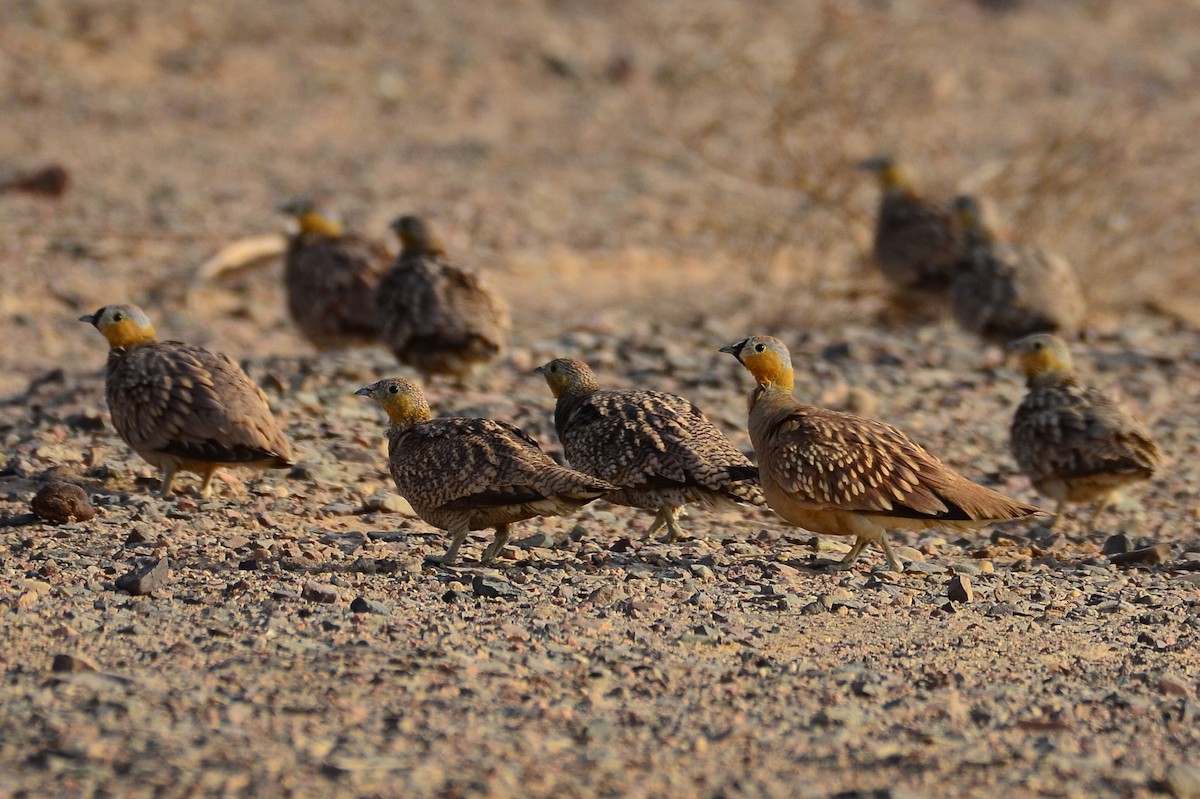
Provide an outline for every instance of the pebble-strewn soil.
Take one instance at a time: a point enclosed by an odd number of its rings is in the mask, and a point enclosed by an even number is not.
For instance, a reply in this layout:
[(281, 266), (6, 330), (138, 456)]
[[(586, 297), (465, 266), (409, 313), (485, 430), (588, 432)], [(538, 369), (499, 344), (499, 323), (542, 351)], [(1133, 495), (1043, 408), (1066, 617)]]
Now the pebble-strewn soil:
[[(448, 542), (388, 495), (378, 409), (351, 391), (394, 368), (382, 350), (310, 360), (250, 359), (249, 370), (265, 384), (300, 453), (297, 471), (244, 482), (236, 471), (213, 500), (155, 498), (153, 470), (131, 457), (107, 425), (98, 373), (57, 377), (1, 410), (10, 450), (3, 477), (4, 691), (0, 789), (44, 795), (64, 784), (109, 795), (176, 795), (189, 793), (552, 796), (945, 796), (1014, 794), (1145, 796), (1167, 788), (1200, 745), (1195, 698), (1200, 685), (1200, 543), (1192, 498), (1200, 436), (1194, 415), (1173, 413), (1178, 386), (1197, 385), (1196, 336), (1146, 318), (1140, 337), (1100, 337), (1080, 365), (1147, 415), (1174, 461), (1169, 472), (1105, 515), (1100, 530), (1085, 530), (1077, 514), (1058, 531), (1020, 524), (974, 536), (895, 534), (906, 573), (875, 571), (883, 559), (871, 550), (850, 574), (829, 573), (814, 559), (838, 556), (846, 544), (790, 528), (763, 511), (688, 516), (690, 539), (675, 545), (642, 541), (651, 514), (595, 503), (572, 518), (522, 523), (496, 569), (476, 567), (486, 534), (470, 538), (461, 569), (423, 565)], [(1022, 390), (1013, 372), (988, 366), (972, 340), (945, 326), (904, 342), (864, 327), (831, 333), (788, 333), (802, 374), (799, 392), (834, 406), (851, 404), (900, 423), (969, 475), (1026, 499), (1035, 499), (1005, 452), (1006, 421)], [(439, 411), (513, 418), (554, 450), (548, 390), (526, 367), (567, 351), (584, 356), (614, 385), (653, 385), (691, 396), (744, 445), (744, 373), (716, 347), (732, 337), (715, 323), (666, 338), (652, 330), (580, 332), (519, 348), (490, 378), (487, 391), (431, 391)], [(52, 476), (83, 485), (99, 511), (89, 523), (50, 526), (22, 517), (35, 490)], [(1100, 548), (1119, 532), (1135, 547), (1164, 542), (1172, 547), (1165, 563), (1114, 566)], [(117, 590), (120, 577), (165, 561), (133, 589)], [(972, 597), (949, 601), (954, 576), (967, 577)]]
[[(0, 8), (0, 173), (62, 163), (70, 181), (62, 198), (0, 195), (0, 798), (241, 796), (520, 797), (1200, 797), (1200, 453), (1196, 195), (1200, 7), (1175, 0), (694, 2), (509, 2), (17, 0)], [(1027, 501), (1039, 501), (1007, 455), (1007, 423), (1024, 389), (1001, 355), (946, 323), (915, 326), (864, 261), (878, 191), (852, 164), (884, 150), (901, 155), (933, 192), (975, 191), (994, 201), (1011, 234), (1063, 251), (1079, 268), (1092, 308), (1086, 340), (1073, 345), (1084, 378), (1120, 394), (1160, 440), (1168, 465), (1087, 528), (1082, 507), (1051, 532), (1044, 520), (978, 532), (893, 535), (906, 572), (886, 573), (872, 550), (847, 574), (823, 568), (850, 543), (788, 527), (766, 510), (689, 514), (680, 544), (642, 541), (652, 514), (595, 502), (573, 517), (521, 523), (495, 569), (476, 566), (489, 535), (471, 536), (458, 569), (424, 564), (448, 544), (389, 490), (380, 410), (353, 390), (400, 369), (382, 348), (314, 357), (282, 312), (278, 261), (200, 281), (200, 264), (233, 240), (279, 230), (274, 204), (301, 191), (321, 191), (357, 230), (382, 239), (393, 216), (428, 213), (458, 258), (485, 269), (514, 306), (514, 351), (468, 390), (428, 387), (436, 412), (493, 416), (519, 423), (557, 455), (548, 389), (530, 369), (556, 356), (584, 357), (609, 384), (675, 391), (695, 401), (744, 449), (746, 372), (717, 348), (753, 332), (783, 337), (796, 358), (799, 398), (893, 421), (968, 476)], [(157, 498), (157, 476), (115, 436), (103, 398), (104, 341), (77, 317), (118, 300), (143, 304), (163, 334), (227, 351), (262, 384), (299, 453), (296, 470), (258, 476), (231, 469), (206, 501), (185, 474), (173, 499)], [(81, 500), (96, 512), (87, 521), (42, 522), (30, 512), (68, 515)]]

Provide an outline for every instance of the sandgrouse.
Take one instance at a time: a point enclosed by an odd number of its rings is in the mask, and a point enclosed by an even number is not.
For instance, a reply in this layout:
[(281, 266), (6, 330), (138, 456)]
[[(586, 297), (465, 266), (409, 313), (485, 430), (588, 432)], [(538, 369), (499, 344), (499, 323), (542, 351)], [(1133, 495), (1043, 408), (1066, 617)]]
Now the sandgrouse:
[(177, 471), (190, 471), (204, 476), (200, 496), (210, 496), (213, 473), (224, 464), (260, 468), (286, 468), (292, 465), (292, 449), (273, 416), (265, 396), (237, 364), (223, 354), (178, 341), (157, 341), (154, 327), (142, 309), (132, 305), (109, 305), (79, 319), (95, 326), (110, 344), (106, 375), (106, 396), (113, 424), (119, 435), (137, 454), (161, 471), (161, 496), (170, 496), (173, 479)]
[(449, 261), (441, 244), (424, 220), (414, 216), (403, 216), (392, 224), (403, 248), (395, 263), (382, 279), (376, 294), (377, 316), (381, 339), (391, 350), (400, 363), (414, 367), (426, 376), (447, 375), (462, 379), (476, 367), (499, 357), (506, 347), (511, 323), (508, 305), (484, 284), (480, 276)]
[(1028, 392), (1016, 411), (1011, 426), (1010, 449), (1020, 469), (1029, 476), (1036, 490), (1057, 502), (1056, 525), (1067, 502), (1082, 503), (1099, 500), (1088, 524), (1093, 527), (1112, 496), (1125, 485), (1150, 479), (1162, 464), (1162, 457), (1148, 430), (1101, 390), (1081, 385), (1073, 373), (1072, 358), (1065, 342), (1050, 334), (1035, 334), (1012, 344), (1027, 382)]
[(579, 360), (559, 358), (538, 368), (557, 400), (554, 417), (556, 430), (568, 461), (575, 468), (618, 486), (618, 490), (604, 497), (608, 502), (656, 511), (656, 518), (646, 535), (647, 539), (665, 525), (669, 543), (682, 535), (677, 516), (684, 505), (695, 502), (715, 507), (730, 507), (736, 502), (764, 505), (756, 468), (691, 401), (668, 393), (643, 390), (603, 390), (589, 367)]
[(1071, 265), (1062, 257), (1033, 245), (1008, 243), (998, 240), (984, 218), (979, 202), (971, 196), (959, 196), (954, 203), (957, 219), (964, 232), (964, 254), (951, 283), (950, 306), (952, 315), (963, 328), (993, 342), (1003, 342), (1038, 332), (1073, 333), (1083, 325), (1086, 307), (1081, 285)]
[(285, 257), (284, 280), (288, 311), (295, 325), (317, 350), (326, 350), (367, 345), (377, 340), (375, 292), (381, 278), (393, 258), (383, 245), (344, 231), (336, 217), (314, 200), (301, 197), (280, 205), (280, 211), (294, 218), (297, 227), (289, 236)]
[(452, 565), (469, 531), (488, 528), (496, 529), (496, 538), (483, 554), (482, 563), (489, 564), (507, 543), (512, 523), (538, 516), (566, 515), (615, 488), (606, 482), (555, 464), (525, 432), (507, 422), (480, 418), (446, 417), (434, 419), (421, 388), (407, 379), (384, 379), (355, 392), (379, 403), (388, 414), (389, 467), (399, 493), (407, 499), (420, 519), (451, 534), (451, 543), (444, 556), (430, 559)]
[(911, 180), (894, 158), (881, 156), (862, 161), (858, 166), (876, 175), (882, 190), (874, 234), (873, 259), (885, 278), (899, 289), (941, 293), (948, 288), (961, 254), (963, 237), (948, 204), (921, 196), (912, 185)]
[(820, 534), (856, 536), (856, 542), (839, 566), (848, 569), (869, 542), (881, 546), (893, 571), (903, 570), (886, 537), (887, 529), (968, 528), (1030, 516), (1040, 511), (974, 483), (955, 472), (897, 428), (877, 420), (801, 404), (792, 397), (793, 373), (789, 352), (782, 342), (770, 336), (754, 336), (720, 349), (735, 356), (758, 382), (749, 399), (749, 433), (757, 454), (762, 488), (768, 505), (789, 522)]

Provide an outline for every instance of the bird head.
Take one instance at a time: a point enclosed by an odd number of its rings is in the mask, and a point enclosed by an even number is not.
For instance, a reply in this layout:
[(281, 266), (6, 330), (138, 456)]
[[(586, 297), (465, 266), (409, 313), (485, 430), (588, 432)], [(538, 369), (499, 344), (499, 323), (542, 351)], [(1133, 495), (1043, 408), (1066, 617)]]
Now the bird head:
[(554, 397), (558, 398), (565, 394), (583, 393), (598, 390), (599, 384), (590, 368), (583, 361), (567, 358), (557, 358), (533, 370), (544, 377)]
[(343, 227), (336, 213), (320, 202), (309, 196), (299, 196), (286, 201), (279, 206), (279, 212), (294, 219), (300, 233), (335, 237), (343, 235)]
[(876, 176), (881, 186), (885, 191), (895, 189), (907, 189), (910, 185), (909, 177), (905, 171), (892, 156), (876, 156), (859, 162), (858, 167), (863, 170), (870, 172)]
[(79, 321), (91, 324), (106, 338), (112, 348), (127, 348), (156, 341), (156, 330), (146, 315), (138, 306), (127, 304), (104, 306), (92, 314), (80, 317)]
[(1033, 378), (1045, 374), (1057, 372), (1071, 372), (1073, 367), (1071, 355), (1065, 341), (1055, 335), (1042, 333), (1031, 335), (1010, 343), (1009, 347), (1015, 354), (1020, 369), (1027, 378)]
[(416, 215), (406, 215), (398, 218), (391, 223), (390, 227), (398, 237), (404, 252), (415, 254), (444, 254), (444, 249), (440, 241), (425, 221)]
[(794, 378), (790, 355), (786, 345), (780, 340), (770, 336), (752, 336), (733, 344), (722, 347), (719, 351), (731, 354), (750, 372), (760, 386), (777, 388), (791, 393)]
[(392, 423), (414, 423), (429, 420), (432, 416), (430, 407), (421, 389), (412, 381), (402, 378), (387, 378), (357, 390), (356, 395), (367, 396), (383, 407)]

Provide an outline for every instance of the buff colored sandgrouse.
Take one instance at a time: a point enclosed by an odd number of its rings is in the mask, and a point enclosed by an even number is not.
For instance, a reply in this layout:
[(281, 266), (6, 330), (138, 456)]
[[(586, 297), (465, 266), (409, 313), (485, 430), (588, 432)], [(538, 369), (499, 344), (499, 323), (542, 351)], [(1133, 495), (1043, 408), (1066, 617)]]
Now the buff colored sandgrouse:
[(375, 292), (382, 276), (391, 263), (392, 256), (384, 246), (347, 232), (332, 213), (310, 198), (297, 198), (281, 205), (279, 210), (295, 219), (296, 229), (289, 236), (285, 258), (284, 283), (289, 314), (299, 330), (318, 351), (368, 345), (377, 339)]
[(764, 505), (756, 468), (691, 401), (669, 393), (641, 390), (602, 390), (591, 369), (576, 359), (555, 359), (535, 370), (544, 376), (556, 400), (554, 419), (557, 433), (571, 466), (615, 485), (620, 489), (604, 497), (608, 502), (657, 511), (646, 538), (665, 526), (669, 543), (683, 535), (677, 519), (684, 504), (698, 503), (714, 507), (729, 507), (738, 502)]
[(950, 306), (953, 317), (965, 329), (993, 342), (1004, 342), (1038, 332), (1073, 333), (1083, 326), (1086, 306), (1081, 285), (1071, 265), (1062, 257), (1032, 245), (1017, 245), (998, 240), (986, 221), (979, 202), (971, 196), (959, 196), (954, 203), (957, 220), (964, 232), (964, 255), (954, 275), (950, 293)]
[(391, 350), (400, 363), (412, 366), (427, 376), (447, 375), (462, 379), (476, 367), (499, 357), (506, 348), (511, 324), (508, 305), (485, 284), (475, 272), (460, 267), (449, 260), (442, 245), (425, 221), (415, 216), (403, 216), (392, 224), (403, 248), (394, 265), (383, 278), (377, 292), (377, 315), (381, 339)]
[(902, 167), (892, 157), (880, 156), (861, 161), (859, 167), (875, 174), (882, 190), (874, 234), (873, 259), (884, 276), (898, 289), (935, 292), (943, 292), (948, 288), (962, 252), (963, 236), (949, 204), (920, 196)]
[(188, 471), (203, 475), (201, 496), (210, 496), (213, 475), (220, 466), (247, 466), (260, 469), (291, 467), (293, 450), (278, 425), (260, 388), (228, 356), (178, 341), (156, 341), (156, 330), (142, 309), (132, 305), (109, 305), (79, 319), (95, 326), (110, 344), (106, 373), (106, 397), (114, 427), (123, 440), (144, 460), (161, 470), (161, 496), (170, 496), (173, 479), (177, 471)]
[(405, 497), (422, 520), (451, 534), (451, 544), (444, 555), (430, 560), (452, 565), (469, 531), (488, 528), (496, 529), (496, 538), (483, 554), (482, 563), (488, 564), (500, 553), (509, 537), (511, 523), (535, 517), (567, 515), (615, 488), (604, 481), (555, 464), (525, 432), (507, 422), (478, 418), (446, 417), (434, 419), (424, 394), (414, 382), (404, 379), (384, 379), (355, 392), (375, 400), (388, 414), (389, 469), (400, 494)]
[(1030, 516), (1041, 511), (976, 484), (949, 468), (901, 431), (881, 421), (801, 404), (793, 398), (793, 370), (787, 346), (771, 336), (754, 336), (720, 349), (735, 356), (758, 382), (749, 399), (749, 431), (759, 462), (760, 480), (767, 504), (787, 521), (817, 533), (856, 536), (856, 542), (839, 566), (848, 569), (868, 543), (876, 543), (884, 552), (893, 571), (903, 570), (886, 537), (889, 529), (923, 529), (945, 527), (962, 530)]
[(1031, 479), (1035, 490), (1057, 502), (1055, 525), (1061, 518), (1065, 504), (1098, 501), (1088, 525), (1093, 527), (1110, 500), (1123, 486), (1150, 479), (1162, 464), (1162, 455), (1147, 429), (1101, 390), (1081, 385), (1073, 371), (1072, 358), (1065, 342), (1052, 334), (1037, 334), (1012, 343), (1029, 391), (1015, 412), (1010, 431), (1010, 449), (1020, 469)]

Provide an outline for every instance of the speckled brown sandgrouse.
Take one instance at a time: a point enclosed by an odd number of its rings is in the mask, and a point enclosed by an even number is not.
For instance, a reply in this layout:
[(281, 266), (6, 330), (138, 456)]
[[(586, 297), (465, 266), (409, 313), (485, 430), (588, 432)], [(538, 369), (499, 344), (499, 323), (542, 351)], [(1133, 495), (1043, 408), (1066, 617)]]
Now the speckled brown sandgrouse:
[(754, 336), (721, 349), (737, 357), (758, 383), (750, 396), (749, 430), (759, 464), (761, 485), (768, 505), (787, 521), (817, 533), (856, 536), (856, 542), (839, 566), (848, 569), (869, 542), (879, 544), (893, 570), (903, 570), (887, 539), (887, 529), (974, 528), (997, 522), (1023, 518), (1041, 512), (970, 481), (952, 470), (901, 431), (881, 421), (801, 404), (792, 397), (793, 373), (789, 351), (780, 340), (767, 336)]
[(1071, 355), (1064, 340), (1049, 334), (1035, 334), (1012, 344), (1027, 382), (1028, 392), (1014, 414), (1010, 432), (1010, 449), (1020, 469), (1029, 476), (1036, 490), (1057, 502), (1056, 525), (1067, 502), (1082, 503), (1099, 500), (1088, 525), (1093, 527), (1113, 495), (1126, 485), (1150, 479), (1162, 464), (1161, 453), (1147, 429), (1099, 389), (1082, 386), (1074, 375)]
[(665, 525), (668, 543), (683, 535), (677, 517), (684, 504), (698, 503), (716, 507), (732, 506), (736, 502), (764, 505), (756, 467), (689, 400), (667, 393), (643, 390), (603, 390), (588, 365), (576, 359), (555, 359), (535, 370), (544, 376), (556, 400), (555, 427), (568, 461), (575, 468), (614, 484), (620, 489), (604, 497), (608, 502), (656, 511), (655, 521), (646, 534), (647, 539)]
[(475, 272), (460, 267), (449, 260), (441, 244), (426, 222), (416, 216), (403, 216), (391, 225), (400, 239), (402, 250), (394, 265), (383, 278), (377, 292), (377, 315), (381, 339), (401, 363), (414, 367), (426, 376), (447, 375), (462, 379), (476, 367), (499, 357), (507, 346), (511, 318), (507, 304), (487, 286)]
[(302, 196), (280, 205), (280, 211), (295, 219), (296, 228), (289, 236), (285, 257), (284, 280), (288, 311), (295, 325), (317, 350), (326, 350), (367, 345), (377, 340), (375, 292), (382, 276), (391, 264), (392, 256), (384, 246), (345, 231), (334, 215), (313, 199)]
[(893, 157), (881, 156), (860, 161), (859, 167), (875, 174), (882, 190), (874, 234), (873, 259), (883, 275), (896, 287), (902, 290), (939, 293), (948, 289), (962, 250), (962, 233), (948, 204), (921, 196), (913, 186), (909, 177)]
[(292, 465), (292, 448), (278, 425), (260, 388), (228, 356), (178, 341), (157, 341), (154, 327), (142, 309), (132, 305), (109, 305), (79, 319), (95, 326), (110, 344), (106, 376), (106, 396), (114, 428), (125, 442), (146, 461), (161, 470), (161, 496), (169, 496), (174, 476), (180, 470), (203, 475), (201, 496), (210, 496), (212, 478), (218, 467), (232, 465), (260, 468), (286, 468)]
[(964, 232), (964, 254), (951, 283), (950, 304), (952, 315), (963, 328), (993, 342), (1004, 342), (1038, 332), (1073, 333), (1082, 327), (1086, 310), (1082, 287), (1071, 265), (1062, 257), (1032, 245), (1020, 245), (999, 241), (985, 220), (979, 201), (969, 196), (959, 196), (954, 204), (957, 219)]
[(432, 418), (430, 408), (419, 386), (407, 379), (384, 379), (355, 392), (379, 403), (388, 414), (389, 469), (400, 494), (405, 497), (422, 520), (451, 534), (452, 541), (444, 556), (430, 560), (452, 565), (469, 531), (487, 528), (496, 529), (496, 538), (483, 554), (482, 563), (489, 564), (507, 543), (512, 523), (538, 516), (566, 515), (615, 488), (604, 481), (555, 464), (525, 432), (507, 422), (489, 419), (454, 417)]

